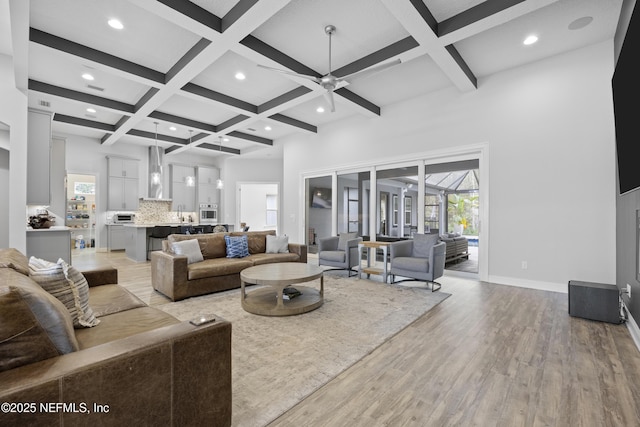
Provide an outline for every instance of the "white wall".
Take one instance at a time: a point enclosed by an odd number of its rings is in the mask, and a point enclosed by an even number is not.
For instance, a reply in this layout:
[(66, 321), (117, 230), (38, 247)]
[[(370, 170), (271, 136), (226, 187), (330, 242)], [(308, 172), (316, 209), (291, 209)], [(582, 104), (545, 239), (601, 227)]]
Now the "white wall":
[[(228, 157), (221, 167), (221, 175), (224, 181), (224, 188), (221, 193), (221, 206), (219, 207), (220, 223), (233, 224), (237, 231), (240, 223), (236, 223), (236, 218), (237, 182), (259, 182), (282, 183), (283, 170), (282, 169), (282, 159), (263, 160), (251, 159), (244, 159), (237, 157)], [(282, 199), (280, 196), (280, 212), (282, 212)], [(287, 220), (280, 216), (280, 224)]]
[[(9, 200), (10, 179), (9, 172), (10, 155), (9, 151), (3, 148), (0, 148), (0, 200), (4, 201)], [(0, 248), (5, 248), (9, 247), (9, 231), (7, 226), (0, 226)], [(6, 203), (0, 203), (0, 224), (9, 224), (9, 205)], [(5, 135), (8, 141), (8, 132), (4, 132), (0, 131), (0, 142)]]
[(239, 183), (241, 191), (240, 194), (240, 218), (238, 222), (244, 222), (249, 226), (251, 231), (274, 230), (278, 231), (276, 226), (266, 226), (266, 199), (267, 195), (276, 195), (280, 199), (278, 192), (278, 184), (246, 183)]
[[(615, 217), (614, 128), (610, 79), (613, 68), (612, 42), (609, 41), (480, 79), (478, 89), (470, 93), (459, 93), (454, 87), (383, 108), (381, 117), (370, 119), (357, 117), (322, 127), (316, 136), (296, 135), (284, 140), (284, 216), (293, 220), (284, 222), (283, 230), (293, 241), (302, 240), (303, 223), (299, 215), (301, 203), (302, 174), (317, 171), (328, 171), (355, 165), (383, 163), (394, 158), (420, 158), (429, 153), (442, 153), (455, 148), (479, 144), (488, 145), (490, 178), (489, 211), (489, 279), (495, 282), (538, 287), (566, 292), (567, 281), (572, 279), (611, 283), (615, 281)], [(527, 260), (528, 270), (521, 269), (522, 260)]]

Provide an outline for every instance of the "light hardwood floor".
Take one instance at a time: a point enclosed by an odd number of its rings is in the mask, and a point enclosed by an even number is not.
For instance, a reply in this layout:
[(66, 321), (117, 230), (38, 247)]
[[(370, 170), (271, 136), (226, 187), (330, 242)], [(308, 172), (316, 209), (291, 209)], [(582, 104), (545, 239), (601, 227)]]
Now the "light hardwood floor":
[[(355, 365), (328, 383), (272, 423), (270, 427), (297, 426), (640, 426), (640, 353), (634, 344), (625, 325), (616, 325), (569, 317), (567, 294), (541, 291), (486, 283), (452, 277), (444, 277), (442, 290), (452, 295)], [(111, 253), (86, 258), (74, 257), (73, 264), (81, 268), (110, 264), (118, 268), (120, 282), (152, 305), (164, 304), (169, 300), (151, 290), (149, 263), (137, 264), (127, 260), (123, 254)]]

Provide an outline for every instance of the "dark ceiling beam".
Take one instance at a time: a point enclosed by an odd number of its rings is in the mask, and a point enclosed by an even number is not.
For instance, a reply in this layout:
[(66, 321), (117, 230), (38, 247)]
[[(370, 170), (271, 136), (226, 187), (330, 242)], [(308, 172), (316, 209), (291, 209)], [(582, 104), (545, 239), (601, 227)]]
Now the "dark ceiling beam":
[(310, 89), (304, 86), (300, 86), (292, 90), (276, 97), (258, 106), (257, 111), (259, 113), (263, 113), (269, 110), (293, 100), (294, 100), (312, 91)]
[(388, 59), (396, 57), (406, 52), (419, 46), (419, 44), (413, 37), (409, 36), (381, 49), (346, 65), (333, 71), (332, 74), (338, 77), (342, 77), (368, 68), (374, 65), (376, 65)]
[(211, 44), (210, 40), (203, 38), (201, 38), (195, 45), (191, 47), (187, 53), (182, 56), (170, 69), (166, 74), (165, 83), (170, 82), (173, 78), (202, 52), (205, 48)]
[(218, 103), (254, 114), (257, 114), (257, 106), (247, 102), (203, 87), (192, 83), (188, 83), (183, 86), (181, 90)]
[(232, 26), (242, 16), (249, 10), (254, 7), (258, 0), (239, 0), (236, 4), (222, 19), (221, 32), (223, 32)]
[(303, 74), (318, 77), (322, 77), (322, 75), (314, 70), (308, 67), (289, 56), (251, 35), (249, 35), (239, 42), (240, 44), (273, 61), (279, 64), (286, 69), (290, 70), (299, 74)]
[(165, 83), (165, 75), (162, 73), (149, 68), (98, 50), (65, 39), (34, 28), (30, 28), (29, 36), (31, 42), (37, 43), (68, 54), (101, 64), (114, 69), (157, 83)]
[(240, 114), (229, 119), (224, 122), (220, 123), (217, 127), (217, 131), (220, 132), (224, 131), (224, 130), (237, 125), (250, 118), (249, 116), (244, 115)]
[[(189, 143), (189, 140), (168, 135), (161, 134), (157, 134), (157, 138), (159, 141), (163, 141), (175, 144), (185, 145)], [(129, 135), (140, 137), (152, 140), (156, 139), (156, 132), (150, 132), (137, 129), (131, 129), (126, 133)]]
[(87, 119), (64, 115), (58, 113), (54, 113), (53, 120), (54, 121), (97, 130), (109, 132), (114, 132), (116, 128), (115, 126), (110, 124), (91, 120)]
[(192, 2), (181, 0), (157, 0), (158, 2), (191, 19), (219, 33), (222, 33), (222, 19), (204, 9)]
[(233, 137), (255, 142), (262, 144), (272, 146), (274, 142), (270, 139), (261, 137), (254, 135), (247, 134), (243, 132), (236, 131), (232, 131), (232, 132), (227, 133), (227, 135)]
[(461, 29), (495, 14), (499, 13), (526, 0), (491, 0), (489, 1), (485, 1), (477, 5), (439, 23), (438, 24), (438, 36), (441, 37), (450, 33)]
[(208, 149), (212, 151), (216, 151), (229, 154), (240, 155), (241, 151), (233, 148), (216, 145), (209, 143), (203, 143), (198, 146), (198, 148), (203, 148)]
[(162, 112), (155, 110), (157, 111), (152, 112), (148, 117), (159, 120), (180, 125), (189, 128), (197, 129), (211, 133), (216, 133), (218, 128), (214, 125), (190, 119), (166, 113)]
[(368, 110), (379, 117), (381, 111), (380, 107), (367, 100), (344, 87), (334, 91), (335, 94), (339, 95), (357, 105)]
[(28, 80), (28, 86), (29, 90), (60, 97), (101, 107), (121, 113), (132, 114), (135, 112), (135, 106), (125, 103), (77, 91), (56, 86), (34, 80)]
[(272, 115), (268, 118), (278, 122), (286, 124), (306, 130), (317, 134), (317, 127), (315, 126), (299, 120), (277, 113), (277, 114)]

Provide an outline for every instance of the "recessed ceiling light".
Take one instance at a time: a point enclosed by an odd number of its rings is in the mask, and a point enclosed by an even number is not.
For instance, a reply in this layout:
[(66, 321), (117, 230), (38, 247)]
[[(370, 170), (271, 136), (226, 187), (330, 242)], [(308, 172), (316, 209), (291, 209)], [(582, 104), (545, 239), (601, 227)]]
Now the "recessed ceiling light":
[(263, 128), (267, 131), (271, 131), (272, 130), (271, 126), (265, 126), (265, 128)]
[(120, 30), (124, 28), (122, 22), (117, 19), (113, 18), (108, 21), (108, 25), (115, 29), (116, 29)]
[(576, 30), (581, 29), (585, 27), (590, 24), (593, 20), (593, 17), (589, 16), (585, 16), (577, 19), (571, 22), (568, 27), (569, 30)]
[(96, 110), (93, 108), (87, 108), (86, 111), (90, 113), (96, 113)]
[(82, 74), (82, 78), (89, 81), (93, 81), (94, 79), (94, 78), (91, 74), (87, 73), (83, 73), (85, 74)]
[(319, 113), (323, 113), (325, 111), (324, 107), (320, 106), (318, 107), (317, 107), (316, 111)]
[(538, 41), (538, 37), (535, 35), (528, 35), (523, 42), (524, 45), (531, 45), (537, 42)]
[(175, 126), (171, 126), (170, 125), (169, 130), (174, 131), (178, 130), (177, 129)]
[(229, 142), (229, 138), (224, 137), (223, 140), (223, 142)]
[(245, 80), (246, 78), (245, 74), (241, 72), (237, 72), (235, 75), (235, 78), (238, 80)]

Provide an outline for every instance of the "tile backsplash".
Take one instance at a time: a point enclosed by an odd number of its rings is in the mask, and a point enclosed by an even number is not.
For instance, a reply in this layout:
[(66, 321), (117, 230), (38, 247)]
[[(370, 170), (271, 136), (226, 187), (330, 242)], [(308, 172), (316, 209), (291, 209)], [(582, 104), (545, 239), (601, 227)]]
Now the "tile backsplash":
[[(180, 222), (176, 211), (171, 211), (172, 203), (170, 200), (147, 200), (141, 199), (139, 202), (139, 206), (135, 218), (135, 224), (142, 224), (165, 223), (175, 223)], [(192, 218), (195, 221), (197, 217), (195, 212), (183, 212), (183, 217), (187, 223), (190, 214)]]

